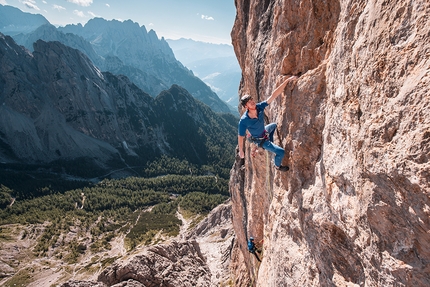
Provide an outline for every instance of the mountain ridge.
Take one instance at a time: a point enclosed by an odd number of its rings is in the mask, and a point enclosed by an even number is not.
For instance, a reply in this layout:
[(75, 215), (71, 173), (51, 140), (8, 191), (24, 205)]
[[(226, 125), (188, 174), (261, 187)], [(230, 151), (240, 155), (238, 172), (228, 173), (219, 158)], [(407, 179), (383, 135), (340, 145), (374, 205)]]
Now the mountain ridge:
[[(15, 7), (7, 5), (0, 4), (0, 31), (11, 35), (15, 35), (21, 33), (28, 33), (34, 31), (38, 27), (45, 24), (50, 23), (43, 15), (37, 14), (26, 13)], [(27, 16), (24, 20), (22, 16), (23, 14)]]
[(110, 21), (100, 18), (93, 18), (84, 25), (68, 25), (57, 29), (66, 33), (69, 32), (81, 36), (92, 44), (97, 53), (103, 57), (110, 56), (118, 57), (126, 65), (132, 67), (137, 68), (150, 74), (161, 80), (165, 85), (169, 86), (173, 84), (177, 84), (187, 89), (193, 96), (206, 104), (216, 111), (221, 112), (231, 112), (227, 104), (219, 100), (218, 96), (198, 78), (190, 71), (183, 66), (175, 57), (167, 42), (163, 38), (159, 40), (154, 30), (147, 31), (145, 27), (138, 24), (130, 20), (122, 22), (115, 20)]
[[(33, 24), (30, 29), (23, 29), (12, 34), (16, 41), (31, 51), (33, 42), (39, 39), (47, 41), (60, 41), (67, 45), (82, 51), (103, 71), (109, 71), (116, 74), (123, 73), (129, 77), (136, 85), (154, 97), (172, 85), (177, 84), (184, 87), (197, 99), (211, 107), (215, 112), (236, 112), (213, 91), (175, 58), (168, 44), (164, 39), (158, 39), (157, 34), (154, 30), (147, 31), (145, 27), (130, 20), (123, 21), (113, 20), (108, 21), (102, 18), (93, 18), (84, 25), (78, 24), (55, 28), (58, 31), (53, 31), (54, 27), (47, 22)], [(15, 18), (25, 18), (27, 22), (31, 22), (39, 16), (22, 12)], [(107, 56), (111, 62), (115, 56), (119, 61), (104, 63)], [(18, 21), (14, 18), (10, 20), (11, 26)], [(0, 12), (6, 10), (6, 6), (0, 6)], [(57, 33), (61, 31), (64, 35)]]
[[(233, 137), (235, 128), (224, 119), (224, 115), (215, 113), (204, 104), (196, 100), (183, 88), (175, 85), (155, 98), (145, 93), (123, 76), (116, 76), (108, 72), (102, 72), (81, 52), (57, 42), (45, 42), (39, 39), (34, 45), (33, 54), (14, 43), (13, 39), (8, 36), (2, 36), (0, 45), (1, 49), (0, 87), (3, 92), (0, 96), (1, 106), (0, 124), (2, 146), (14, 152), (10, 155), (3, 153), (1, 161), (9, 161), (13, 157), (30, 162), (47, 162), (66, 158), (75, 159), (86, 155), (99, 164), (104, 165), (114, 159), (120, 162), (128, 160), (134, 161), (132, 154), (147, 161), (163, 154), (168, 154), (188, 159), (195, 164), (207, 164), (207, 135), (228, 131), (229, 137)], [(184, 138), (179, 134), (175, 136), (169, 135), (165, 128), (175, 123), (185, 121), (205, 132), (190, 134), (190, 138)], [(176, 118), (166, 121), (171, 113), (169, 105), (175, 106), (178, 112)], [(194, 131), (189, 127), (170, 129), (171, 133), (180, 131), (189, 132)], [(180, 153), (171, 148), (179, 141), (182, 143)], [(197, 116), (186, 111), (202, 112), (207, 117)], [(209, 119), (214, 122), (209, 124), (199, 121)], [(220, 141), (211, 136), (212, 144)], [(211, 126), (218, 121), (221, 126)], [(182, 102), (177, 104), (175, 96)], [(165, 96), (173, 94), (173, 99)], [(222, 139), (224, 145), (229, 143)]]

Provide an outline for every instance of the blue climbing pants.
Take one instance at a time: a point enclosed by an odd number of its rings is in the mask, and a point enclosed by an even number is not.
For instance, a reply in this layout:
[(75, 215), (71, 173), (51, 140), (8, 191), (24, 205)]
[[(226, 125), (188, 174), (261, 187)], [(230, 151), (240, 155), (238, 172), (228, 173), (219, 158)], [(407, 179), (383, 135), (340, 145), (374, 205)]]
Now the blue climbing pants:
[(273, 138), (274, 132), (277, 127), (277, 123), (272, 123), (265, 126), (265, 129), (269, 135), (269, 140), (264, 141), (263, 145), (261, 146), (266, 150), (272, 152), (275, 154), (274, 164), (278, 167), (280, 166), (285, 153), (284, 149), (278, 146), (273, 143)]

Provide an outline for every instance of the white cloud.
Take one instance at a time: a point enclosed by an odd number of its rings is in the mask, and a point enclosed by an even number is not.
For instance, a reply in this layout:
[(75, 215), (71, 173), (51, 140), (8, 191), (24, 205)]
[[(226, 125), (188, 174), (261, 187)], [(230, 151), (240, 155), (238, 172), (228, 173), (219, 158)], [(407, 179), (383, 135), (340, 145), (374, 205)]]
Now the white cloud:
[(79, 17), (84, 18), (85, 16), (84, 12), (78, 10), (74, 10), (73, 13)]
[(201, 15), (201, 18), (205, 20), (214, 20), (214, 18), (210, 16), (205, 15)]
[(90, 11), (86, 12), (92, 17), (94, 18), (99, 16), (96, 15), (96, 14)]
[(74, 4), (78, 4), (77, 5), (86, 7), (91, 5), (93, 2), (93, 0), (68, 0), (66, 1)]
[(8, 5), (7, 4), (6, 0), (0, 0), (0, 4), (4, 5)]
[(63, 7), (55, 4), (53, 5), (53, 9), (58, 10), (59, 11), (67, 9)]
[(42, 1), (42, 3), (47, 4), (47, 2), (46, 1)]
[(105, 5), (109, 8), (110, 8), (110, 6), (107, 2)]
[(40, 10), (33, 0), (28, 0), (30, 1), (23, 1), (22, 3), (26, 6), (31, 9), (34, 9), (40, 11)]

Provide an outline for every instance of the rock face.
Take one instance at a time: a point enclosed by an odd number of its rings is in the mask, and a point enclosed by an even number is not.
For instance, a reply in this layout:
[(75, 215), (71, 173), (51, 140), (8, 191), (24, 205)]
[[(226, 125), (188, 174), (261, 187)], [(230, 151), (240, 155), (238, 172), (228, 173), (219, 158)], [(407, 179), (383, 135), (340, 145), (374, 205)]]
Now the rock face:
[(188, 241), (193, 240), (198, 243), (199, 248), (204, 256), (205, 262), (210, 271), (210, 286), (229, 286), (231, 279), (230, 265), (232, 248), (236, 242), (231, 219), (232, 217), (232, 211), (231, 202), (228, 202), (217, 207), (203, 220), (193, 229), (183, 237)]
[[(230, 187), (233, 205), (233, 223), (238, 243), (233, 255), (236, 286), (359, 286), (430, 286), (430, 96), (428, 89), (430, 82), (430, 19), (430, 2), (421, 0), (413, 2), (368, 0), (358, 1), (238, 1), (236, 21), (232, 31), (233, 44), (243, 73), (240, 94), (249, 93), (260, 101), (265, 100), (280, 81), (279, 74), (301, 75), (296, 82), (288, 86), (283, 94), (266, 109), (267, 120), (279, 124), (275, 142), (286, 149), (284, 163), (290, 166), (290, 172), (281, 173), (272, 169), (271, 155), (260, 151), (255, 158), (250, 156), (250, 144), (246, 143), (245, 165), (241, 170), (239, 160), (232, 169)], [(258, 263), (246, 250), (246, 239), (252, 235), (258, 240), (264, 239), (262, 262)]]

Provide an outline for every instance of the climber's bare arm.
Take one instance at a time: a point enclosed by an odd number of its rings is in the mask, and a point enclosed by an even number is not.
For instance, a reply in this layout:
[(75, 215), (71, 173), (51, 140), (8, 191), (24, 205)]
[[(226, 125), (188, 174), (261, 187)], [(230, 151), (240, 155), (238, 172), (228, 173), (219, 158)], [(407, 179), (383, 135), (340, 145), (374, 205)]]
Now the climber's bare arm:
[(244, 145), (244, 136), (242, 136), (238, 135), (238, 140), (239, 154), (240, 158), (244, 158), (244, 153), (243, 149)]
[(279, 96), (284, 90), (286, 85), (291, 81), (297, 78), (296, 76), (293, 76), (289, 77), (284, 81), (276, 88), (275, 89), (272, 93), (270, 97), (266, 100), (268, 104), (269, 104)]

